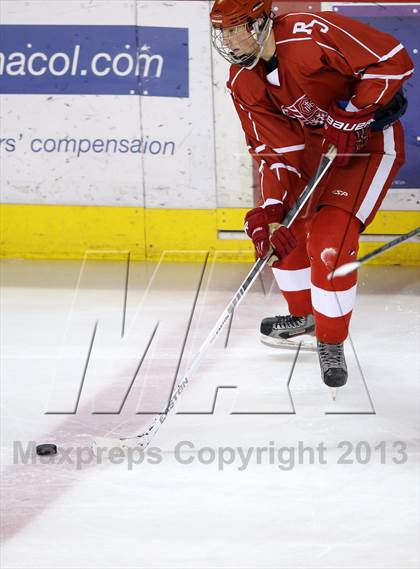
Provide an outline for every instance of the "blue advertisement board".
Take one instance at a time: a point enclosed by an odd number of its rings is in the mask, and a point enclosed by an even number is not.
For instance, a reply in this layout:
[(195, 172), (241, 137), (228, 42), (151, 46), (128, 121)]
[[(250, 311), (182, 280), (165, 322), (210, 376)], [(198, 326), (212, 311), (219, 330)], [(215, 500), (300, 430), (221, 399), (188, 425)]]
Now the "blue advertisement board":
[(0, 25), (0, 93), (17, 94), (90, 94), (137, 95), (167, 97), (189, 97), (188, 46), (188, 28), (93, 25)]
[(415, 72), (404, 84), (404, 91), (408, 101), (408, 110), (401, 120), (405, 130), (406, 150), (406, 163), (398, 173), (392, 187), (397, 188), (418, 188), (420, 181), (420, 163), (419, 159), (420, 141), (420, 72), (418, 68), (419, 28), (420, 5), (413, 4), (409, 5), (387, 4), (375, 5), (353, 4), (345, 6), (339, 5), (333, 8), (337, 12), (368, 24), (397, 38), (405, 47), (414, 63)]

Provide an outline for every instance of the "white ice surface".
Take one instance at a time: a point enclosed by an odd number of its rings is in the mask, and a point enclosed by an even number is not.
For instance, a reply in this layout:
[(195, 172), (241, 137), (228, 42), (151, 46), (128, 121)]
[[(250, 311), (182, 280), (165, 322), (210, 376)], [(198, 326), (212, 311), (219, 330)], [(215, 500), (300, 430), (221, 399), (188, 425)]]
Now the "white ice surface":
[[(97, 435), (135, 435), (154, 415), (135, 415), (136, 410), (152, 412), (164, 406), (178, 362), (201, 273), (201, 265), (161, 265), (134, 263), (130, 267), (124, 341), (121, 336), (126, 268), (124, 263), (87, 262), (82, 273), (80, 262), (2, 262), (1, 373), (3, 542), (1, 568), (222, 568), (419, 568), (419, 515), (418, 425), (419, 397), (419, 308), (418, 269), (402, 267), (369, 267), (361, 269), (358, 299), (346, 352), (350, 375), (348, 385), (339, 391), (335, 403), (321, 381), (316, 353), (301, 353), (291, 374), (294, 352), (269, 349), (258, 342), (260, 318), (285, 312), (285, 305), (274, 288), (269, 270), (264, 276), (266, 297), (258, 280), (234, 317), (227, 348), (224, 337), (212, 348), (177, 407), (186, 414), (168, 417), (153, 443), (157, 465), (149, 454), (141, 465), (114, 464), (108, 459), (97, 465), (85, 449), (83, 458), (91, 461), (77, 469), (77, 453)], [(179, 373), (181, 374), (247, 272), (247, 264), (213, 264), (206, 269)], [(14, 464), (14, 441), (54, 442), (70, 451), (73, 464), (59, 464), (62, 454), (51, 464)], [(157, 322), (158, 328), (121, 413), (116, 414)], [(205, 447), (224, 453), (234, 461), (220, 469), (217, 460), (205, 465), (197, 459), (210, 456)], [(77, 411), (73, 412), (96, 320), (98, 325)], [(325, 445), (325, 465), (307, 449), (299, 462), (298, 441), (306, 447)], [(352, 464), (337, 464), (346, 449), (337, 447), (348, 440), (361, 454), (351, 453)], [(183, 465), (173, 452), (179, 441), (190, 441), (193, 451), (184, 448), (180, 458), (193, 461)], [(283, 448), (270, 464), (268, 450), (257, 461), (256, 447)], [(399, 458), (397, 440), (406, 444), (407, 461), (396, 465)], [(251, 458), (245, 469), (240, 457), (249, 451)], [(382, 440), (386, 451), (383, 457), (375, 448)], [(296, 448), (294, 465), (291, 461), (288, 447)], [(371, 449), (370, 461), (363, 453)]]

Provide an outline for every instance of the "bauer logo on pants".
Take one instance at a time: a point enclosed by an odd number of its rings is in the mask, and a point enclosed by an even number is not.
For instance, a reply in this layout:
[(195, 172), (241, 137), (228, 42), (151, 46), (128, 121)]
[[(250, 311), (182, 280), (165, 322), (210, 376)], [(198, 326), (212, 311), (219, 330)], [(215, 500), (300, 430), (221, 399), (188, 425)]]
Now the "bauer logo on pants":
[(0, 93), (21, 94), (118, 94), (172, 97), (189, 97), (188, 57), (188, 28), (117, 26), (75, 26), (1, 25), (0, 30)]

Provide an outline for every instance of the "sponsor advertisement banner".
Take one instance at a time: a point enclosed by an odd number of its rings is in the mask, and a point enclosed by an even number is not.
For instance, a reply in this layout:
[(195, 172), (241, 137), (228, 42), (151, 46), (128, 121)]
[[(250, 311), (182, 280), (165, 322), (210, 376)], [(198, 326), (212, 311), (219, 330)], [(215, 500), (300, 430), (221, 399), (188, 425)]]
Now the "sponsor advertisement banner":
[(155, 208), (210, 208), (216, 205), (215, 182), (213, 102), (211, 77), (212, 73), (208, 1), (168, 3), (158, 0), (125, 3), (119, 0), (94, 1), (62, 0), (58, 2), (1, 0), (0, 51), (0, 136), (1, 202), (10, 204), (128, 206)]
[(144, 26), (74, 25), (1, 25), (0, 30), (0, 93), (19, 94), (111, 94), (171, 97), (189, 97), (188, 61), (188, 28), (180, 28)]
[[(97, 1), (93, 4), (74, 0), (47, 2), (2, 0), (2, 16), (0, 31), (0, 139), (1, 201), (8, 203), (145, 206), (152, 208), (249, 208), (253, 204), (251, 162), (239, 121), (226, 88), (227, 65), (210, 47), (209, 2), (144, 0), (127, 4), (118, 0)], [(418, 57), (415, 28), (418, 16), (414, 6), (326, 5), (322, 6), (372, 23), (376, 27), (392, 33), (406, 45), (415, 64)], [(401, 170), (394, 185), (403, 196), (395, 209), (405, 209), (404, 204), (415, 195), (404, 190), (418, 187), (418, 107), (414, 104), (420, 89), (416, 73), (406, 84), (409, 106), (403, 121), (406, 129), (407, 163)], [(397, 193), (389, 192), (388, 199)]]

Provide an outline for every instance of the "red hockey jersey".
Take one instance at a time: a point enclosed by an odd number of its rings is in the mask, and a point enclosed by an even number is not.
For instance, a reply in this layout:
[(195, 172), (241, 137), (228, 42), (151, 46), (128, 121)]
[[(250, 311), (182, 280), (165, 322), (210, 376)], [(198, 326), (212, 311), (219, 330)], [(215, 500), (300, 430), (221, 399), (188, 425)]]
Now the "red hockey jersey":
[(312, 174), (320, 155), (309, 165), (302, 160), (308, 139), (320, 141), (322, 132), (328, 109), (333, 102), (344, 100), (348, 102), (346, 110), (351, 111), (369, 107), (373, 110), (390, 102), (405, 81), (414, 71), (412, 62), (405, 49), (396, 39), (367, 25), (332, 12), (312, 13), (299, 12), (285, 14), (275, 18), (273, 27), (277, 50), (278, 68), (267, 74), (265, 62), (260, 61), (254, 69), (248, 70), (235, 65), (231, 66), (228, 86), (245, 133), (249, 150), (259, 164), (262, 200), (284, 200), (290, 185), (296, 185), (296, 177), (305, 180)]

